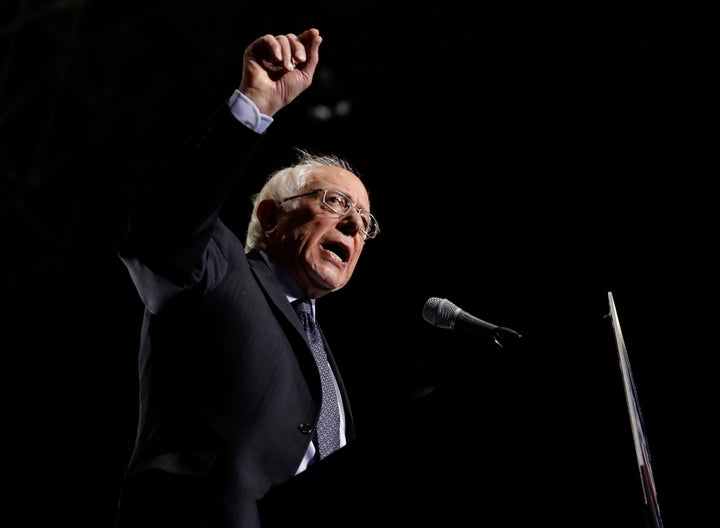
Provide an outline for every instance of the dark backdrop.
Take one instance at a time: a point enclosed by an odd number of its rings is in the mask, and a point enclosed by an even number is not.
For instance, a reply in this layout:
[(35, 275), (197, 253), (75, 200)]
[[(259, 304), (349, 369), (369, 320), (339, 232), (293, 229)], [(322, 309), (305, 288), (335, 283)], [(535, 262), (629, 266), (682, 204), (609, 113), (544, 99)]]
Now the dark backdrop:
[[(142, 306), (115, 252), (129, 211), (153, 170), (238, 85), (243, 47), (258, 35), (319, 27), (324, 37), (316, 83), (295, 104), (279, 113), (252, 167), (259, 184), (268, 171), (292, 159), (292, 146), (340, 154), (353, 161), (366, 180), (383, 233), (369, 244), (351, 285), (320, 303), (320, 317), (343, 364), (362, 435), (375, 438), (378, 423), (404, 423), (406, 404), (413, 423), (397, 434), (408, 446), (410, 468), (424, 468), (426, 442), (440, 449), (431, 467), (444, 474), (452, 504), (473, 502), (467, 490), (498, 494), (474, 457), (486, 447), (516, 449), (534, 460), (530, 504), (547, 489), (567, 489), (539, 451), (550, 445), (558, 468), (588, 461), (587, 482), (622, 475), (623, 486), (635, 487), (633, 462), (618, 444), (631, 444), (612, 343), (605, 347), (609, 291), (615, 296), (643, 410), (661, 509), (667, 528), (691, 526), (708, 517), (715, 484), (707, 479), (716, 442), (713, 373), (717, 308), (717, 106), (716, 9), (689, 3), (626, 2), (570, 5), (524, 2), (502, 7), (449, 2), (428, 6), (375, 1), (249, 4), (245, 2), (86, 2), (7, 2), (0, 11), (0, 210), (3, 226), (1, 320), (4, 472), (10, 491), (2, 500), (30, 527), (61, 519), (78, 527), (110, 527), (120, 478), (134, 439), (136, 400), (135, 361)], [(445, 297), (476, 316), (530, 335), (529, 345), (498, 362), (497, 351), (481, 338), (431, 327), (421, 317), (422, 305), (431, 296)], [(459, 403), (475, 424), (461, 444), (449, 446), (444, 435), (428, 442), (428, 431), (446, 431)], [(490, 412), (512, 422), (514, 441), (505, 443), (473, 413), (503, 400)], [(455, 389), (427, 414), (410, 405), (418, 395), (436, 387)], [(227, 220), (241, 229), (250, 206), (246, 197), (239, 197)], [(598, 495), (590, 502), (601, 511), (615, 499)], [(499, 398), (483, 391), (497, 382), (504, 387)], [(576, 505), (577, 494), (552, 496)]]

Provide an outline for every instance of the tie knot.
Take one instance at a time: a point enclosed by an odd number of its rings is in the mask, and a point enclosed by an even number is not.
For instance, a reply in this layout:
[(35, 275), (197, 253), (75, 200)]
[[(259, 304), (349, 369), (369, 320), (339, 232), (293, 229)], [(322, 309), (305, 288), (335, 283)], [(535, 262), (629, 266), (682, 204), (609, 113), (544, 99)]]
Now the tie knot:
[(291, 303), (294, 309), (299, 316), (304, 316), (312, 320), (311, 313), (311, 300), (305, 298), (295, 300)]

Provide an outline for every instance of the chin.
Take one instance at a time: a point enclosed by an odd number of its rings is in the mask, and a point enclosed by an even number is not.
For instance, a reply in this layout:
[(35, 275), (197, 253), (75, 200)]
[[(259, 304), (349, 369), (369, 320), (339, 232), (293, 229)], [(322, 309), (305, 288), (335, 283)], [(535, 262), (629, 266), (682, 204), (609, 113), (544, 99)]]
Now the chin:
[(317, 284), (324, 290), (328, 292), (335, 291), (341, 288), (348, 282), (348, 278), (341, 274), (335, 273), (326, 273), (318, 277)]

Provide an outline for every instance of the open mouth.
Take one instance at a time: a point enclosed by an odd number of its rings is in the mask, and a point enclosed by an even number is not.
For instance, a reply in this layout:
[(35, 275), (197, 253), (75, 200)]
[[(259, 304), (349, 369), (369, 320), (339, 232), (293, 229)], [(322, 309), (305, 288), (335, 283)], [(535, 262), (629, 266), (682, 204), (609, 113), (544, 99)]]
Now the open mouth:
[(330, 252), (336, 256), (340, 261), (345, 262), (349, 259), (349, 249), (342, 244), (338, 243), (330, 243), (322, 245), (323, 249)]

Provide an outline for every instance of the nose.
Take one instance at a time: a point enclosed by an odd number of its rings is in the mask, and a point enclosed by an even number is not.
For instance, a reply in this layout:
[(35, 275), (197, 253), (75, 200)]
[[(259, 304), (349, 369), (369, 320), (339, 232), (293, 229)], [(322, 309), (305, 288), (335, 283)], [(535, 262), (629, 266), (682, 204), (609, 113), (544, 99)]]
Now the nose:
[(338, 227), (345, 235), (354, 236), (358, 233), (364, 234), (361, 228), (363, 227), (363, 219), (358, 211), (355, 207), (338, 220)]

